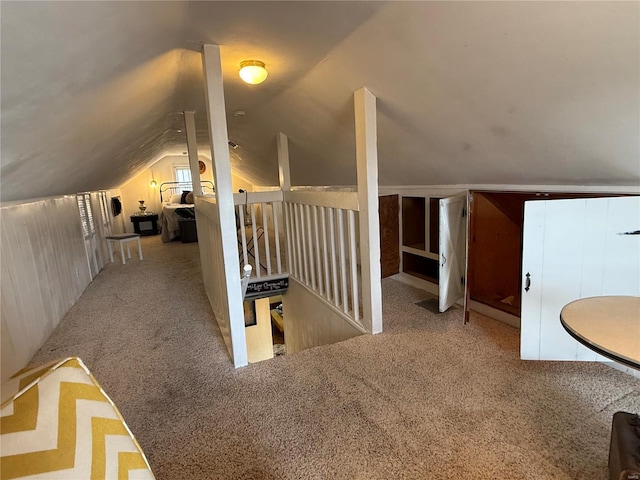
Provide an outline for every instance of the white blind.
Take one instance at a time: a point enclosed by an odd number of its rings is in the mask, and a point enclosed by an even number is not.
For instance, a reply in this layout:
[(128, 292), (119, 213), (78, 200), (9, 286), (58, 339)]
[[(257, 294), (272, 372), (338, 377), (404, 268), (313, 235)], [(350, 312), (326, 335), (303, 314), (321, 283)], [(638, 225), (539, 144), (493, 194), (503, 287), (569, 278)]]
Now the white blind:
[(100, 191), (99, 194), (100, 206), (102, 218), (104, 229), (104, 235), (111, 235), (111, 217), (109, 212), (108, 203), (108, 196), (106, 191)]
[(88, 262), (91, 273), (92, 279), (98, 274), (98, 266), (96, 252), (96, 232), (90, 200), (90, 194), (86, 193), (87, 194), (78, 194), (77, 198), (84, 239), (85, 248)]
[(174, 167), (175, 171), (175, 181), (179, 183), (178, 187), (182, 190), (187, 190), (192, 191), (192, 180), (191, 171), (189, 167)]

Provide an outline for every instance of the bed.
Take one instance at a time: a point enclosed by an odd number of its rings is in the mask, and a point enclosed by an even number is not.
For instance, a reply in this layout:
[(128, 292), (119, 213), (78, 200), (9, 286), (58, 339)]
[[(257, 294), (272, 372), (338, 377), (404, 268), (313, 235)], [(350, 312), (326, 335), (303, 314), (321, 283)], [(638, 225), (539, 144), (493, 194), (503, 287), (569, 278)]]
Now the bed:
[[(160, 185), (160, 196), (162, 207), (159, 217), (159, 222), (161, 230), (161, 240), (166, 243), (180, 237), (180, 221), (185, 220), (190, 220), (195, 221), (195, 209), (193, 196), (193, 192), (189, 190), (190, 186), (179, 182), (165, 182)], [(210, 194), (214, 192), (213, 182), (209, 181), (201, 181), (203, 194)]]

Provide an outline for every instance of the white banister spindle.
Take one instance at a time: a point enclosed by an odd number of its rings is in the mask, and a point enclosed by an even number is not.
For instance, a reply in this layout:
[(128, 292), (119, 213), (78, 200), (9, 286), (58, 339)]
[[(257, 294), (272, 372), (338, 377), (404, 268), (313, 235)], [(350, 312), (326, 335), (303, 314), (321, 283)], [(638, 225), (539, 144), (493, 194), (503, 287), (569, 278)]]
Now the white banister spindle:
[(329, 208), (329, 220), (330, 238), (331, 260), (332, 271), (333, 289), (333, 300), (335, 307), (339, 306), (340, 301), (339, 300), (340, 296), (338, 286), (338, 280), (336, 246), (335, 221), (334, 208)]
[(319, 237), (318, 206), (313, 206), (313, 215), (315, 239), (314, 246), (315, 244), (316, 258), (317, 271), (318, 287), (319, 293), (322, 297), (324, 294), (323, 289), (322, 266), (320, 258), (321, 252)]
[(309, 285), (309, 266), (307, 249), (306, 230), (305, 207), (303, 204), (299, 204), (300, 222), (300, 235), (302, 247), (303, 256), (304, 274), (304, 280), (307, 285)]
[(301, 279), (301, 268), (299, 260), (299, 248), (297, 232), (297, 219), (296, 212), (297, 208), (294, 203), (289, 203), (289, 216), (291, 236), (292, 245), (291, 256), (293, 259), (294, 267), (292, 272), (296, 278)]
[(353, 317), (356, 322), (359, 323), (359, 302), (357, 262), (356, 244), (355, 225), (355, 215), (353, 210), (348, 210), (348, 217), (349, 239), (350, 249), (351, 271), (351, 285), (352, 297)]
[(290, 242), (289, 249), (289, 256), (291, 264), (290, 269), (291, 273), (298, 278), (300, 278), (298, 267), (297, 255), (296, 240), (295, 231), (296, 225), (294, 215), (293, 204), (286, 202), (287, 212), (287, 221), (289, 226), (288, 231), (289, 238)]
[(275, 238), (276, 259), (277, 265), (277, 270), (278, 274), (282, 274), (282, 264), (280, 248), (280, 236), (278, 218), (280, 214), (279, 209), (277, 208), (275, 203), (272, 203), (272, 210), (274, 226)]
[(342, 295), (342, 304), (344, 313), (348, 313), (348, 301), (347, 282), (346, 269), (345, 246), (344, 223), (344, 217), (342, 208), (337, 210), (338, 228), (339, 250), (340, 276)]
[(263, 237), (265, 240), (265, 256), (267, 264), (267, 275), (271, 275), (272, 270), (271, 263), (271, 256), (269, 240), (268, 218), (267, 215), (267, 203), (261, 203), (262, 218), (263, 230)]
[(255, 213), (255, 204), (251, 204), (250, 208), (251, 220), (252, 233), (253, 249), (256, 263), (255, 268), (257, 277), (261, 277), (260, 257), (258, 241), (257, 240), (257, 233)]
[(293, 263), (293, 251), (291, 247), (292, 244), (291, 239), (291, 233), (292, 225), (289, 218), (289, 203), (285, 201), (282, 205), (283, 213), (284, 232), (286, 249), (285, 256), (287, 259), (287, 266), (291, 274), (295, 274), (295, 271)]
[(244, 226), (244, 205), (238, 205), (238, 215), (240, 227), (241, 241), (242, 246), (243, 262), (243, 266), (248, 264), (247, 251), (247, 247), (246, 234)]
[(324, 207), (320, 207), (321, 211), (322, 242), (322, 246), (324, 266), (324, 275), (326, 297), (330, 301), (330, 275), (328, 259), (327, 243), (327, 239), (326, 237), (327, 233), (326, 222), (326, 211)]
[(305, 204), (305, 215), (307, 220), (306, 224), (307, 230), (307, 234), (306, 243), (308, 244), (309, 256), (310, 273), (311, 281), (311, 286), (314, 291), (316, 290), (315, 260), (314, 257), (314, 244), (312, 238), (312, 217), (310, 213), (310, 206)]
[(302, 252), (301, 235), (300, 206), (299, 204), (294, 204), (295, 221), (296, 229), (295, 228), (296, 236), (296, 240), (298, 256), (298, 269), (299, 267), (298, 278), (304, 283), (304, 265)]

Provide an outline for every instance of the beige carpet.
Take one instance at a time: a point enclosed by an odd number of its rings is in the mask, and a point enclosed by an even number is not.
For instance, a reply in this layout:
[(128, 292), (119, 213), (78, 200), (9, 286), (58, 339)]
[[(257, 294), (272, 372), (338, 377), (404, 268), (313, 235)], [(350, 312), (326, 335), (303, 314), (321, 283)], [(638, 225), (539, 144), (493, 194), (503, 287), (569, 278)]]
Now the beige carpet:
[(87, 290), (33, 360), (33, 365), (68, 355), (79, 355), (117, 404), (145, 452), (158, 479), (603, 479), (607, 478), (607, 458), (612, 414), (619, 410), (640, 412), (640, 381), (602, 365), (585, 363), (525, 362), (518, 360), (518, 330), (480, 315), (472, 314), (470, 326), (462, 326), (460, 309), (436, 316), (413, 303), (429, 298), (427, 294), (389, 279), (383, 282), (385, 332), (274, 359), (234, 371), (202, 290), (197, 244), (162, 243), (159, 236), (143, 238), (144, 261), (109, 264)]

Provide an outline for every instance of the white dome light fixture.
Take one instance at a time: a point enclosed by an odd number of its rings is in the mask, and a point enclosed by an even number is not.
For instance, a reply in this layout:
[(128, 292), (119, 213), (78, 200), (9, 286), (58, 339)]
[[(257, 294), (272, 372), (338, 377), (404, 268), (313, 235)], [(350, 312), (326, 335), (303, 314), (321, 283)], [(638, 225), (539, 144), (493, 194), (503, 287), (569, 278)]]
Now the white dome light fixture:
[(246, 60), (241, 62), (241, 67), (239, 73), (240, 76), (243, 81), (249, 84), (259, 84), (263, 82), (267, 77), (268, 73), (265, 67), (264, 62), (257, 60)]

